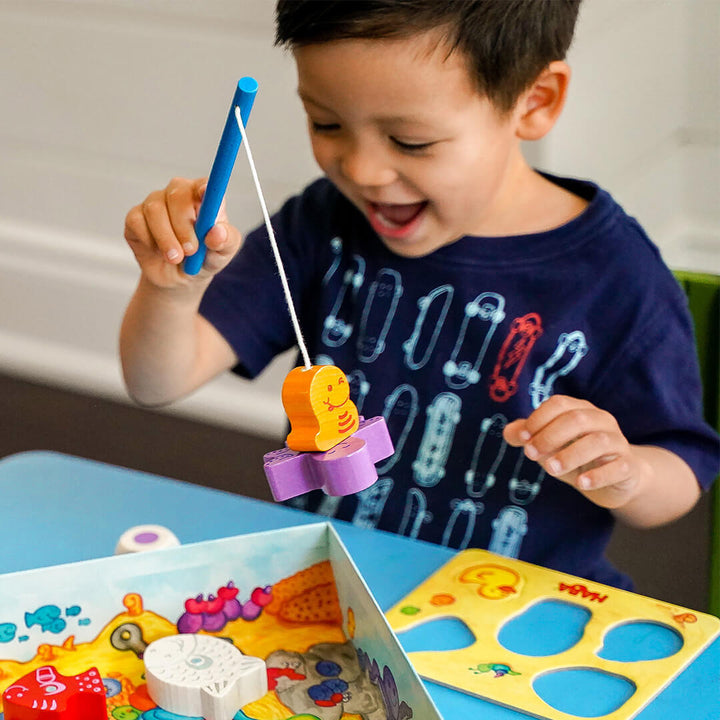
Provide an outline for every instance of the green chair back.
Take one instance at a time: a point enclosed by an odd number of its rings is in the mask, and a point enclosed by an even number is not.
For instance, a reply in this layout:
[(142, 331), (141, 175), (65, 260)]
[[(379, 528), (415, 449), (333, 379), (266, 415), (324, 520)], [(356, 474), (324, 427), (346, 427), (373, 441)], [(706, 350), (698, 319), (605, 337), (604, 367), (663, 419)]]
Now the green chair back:
[[(720, 276), (678, 270), (675, 275), (687, 294), (690, 310), (694, 320), (697, 349), (703, 387), (703, 396), (705, 415), (708, 422), (720, 432)], [(720, 483), (716, 482), (711, 494), (711, 509), (710, 566), (709, 570), (710, 584), (709, 611), (716, 615), (720, 615)]]

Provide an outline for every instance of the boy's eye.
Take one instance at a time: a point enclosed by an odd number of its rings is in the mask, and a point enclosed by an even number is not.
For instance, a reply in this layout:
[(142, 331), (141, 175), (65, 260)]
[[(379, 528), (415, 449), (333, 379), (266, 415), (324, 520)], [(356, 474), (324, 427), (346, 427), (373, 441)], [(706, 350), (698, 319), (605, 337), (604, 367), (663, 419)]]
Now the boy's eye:
[(432, 142), (427, 142), (415, 143), (403, 141), (395, 137), (390, 137), (391, 141), (400, 149), (407, 152), (420, 152), (426, 150), (436, 143)]
[(313, 121), (311, 123), (312, 131), (320, 133), (325, 132), (329, 132), (340, 129), (340, 125), (336, 123), (321, 123)]

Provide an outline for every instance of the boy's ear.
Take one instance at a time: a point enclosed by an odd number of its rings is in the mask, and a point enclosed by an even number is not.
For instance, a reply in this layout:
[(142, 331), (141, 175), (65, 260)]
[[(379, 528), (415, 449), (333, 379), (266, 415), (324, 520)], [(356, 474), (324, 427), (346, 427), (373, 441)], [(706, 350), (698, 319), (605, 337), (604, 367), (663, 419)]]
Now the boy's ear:
[(529, 89), (525, 91), (518, 101), (516, 108), (518, 114), (517, 135), (522, 140), (538, 140), (548, 133), (558, 118), (564, 106), (571, 73), (570, 68), (564, 61), (553, 61), (537, 78)]

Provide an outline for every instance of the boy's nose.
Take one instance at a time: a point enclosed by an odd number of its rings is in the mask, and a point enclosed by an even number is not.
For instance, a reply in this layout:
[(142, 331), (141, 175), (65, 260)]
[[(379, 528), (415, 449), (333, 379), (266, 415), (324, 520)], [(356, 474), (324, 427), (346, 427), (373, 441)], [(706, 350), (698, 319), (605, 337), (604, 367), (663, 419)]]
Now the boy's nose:
[(346, 151), (340, 159), (340, 167), (344, 176), (358, 186), (371, 187), (385, 186), (395, 181), (397, 174), (382, 153), (368, 149), (357, 147)]

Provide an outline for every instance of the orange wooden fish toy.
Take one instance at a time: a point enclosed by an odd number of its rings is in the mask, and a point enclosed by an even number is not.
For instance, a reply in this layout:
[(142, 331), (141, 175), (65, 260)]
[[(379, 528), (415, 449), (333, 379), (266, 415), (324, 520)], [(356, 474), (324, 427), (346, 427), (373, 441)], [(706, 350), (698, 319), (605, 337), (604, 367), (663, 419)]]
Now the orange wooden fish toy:
[(288, 448), (299, 452), (316, 451), (324, 452), (330, 449), (355, 432), (359, 426), (359, 416), (357, 408), (350, 398), (350, 388), (346, 376), (339, 368), (329, 365), (314, 365), (308, 368), (297, 367), (290, 371), (284, 382), (282, 389), (282, 402), (291, 425), (291, 431), (286, 440)]

